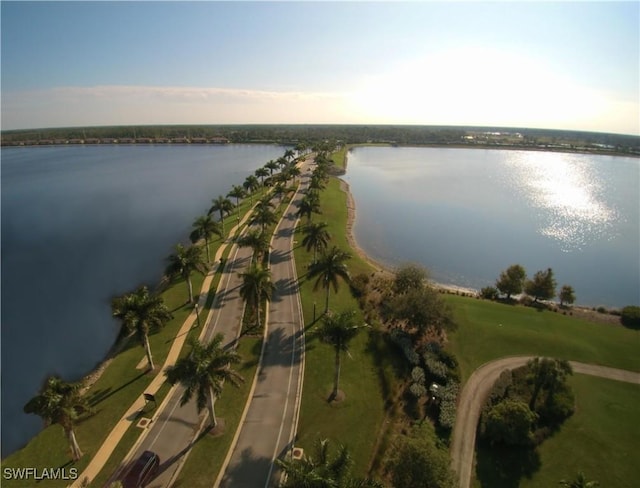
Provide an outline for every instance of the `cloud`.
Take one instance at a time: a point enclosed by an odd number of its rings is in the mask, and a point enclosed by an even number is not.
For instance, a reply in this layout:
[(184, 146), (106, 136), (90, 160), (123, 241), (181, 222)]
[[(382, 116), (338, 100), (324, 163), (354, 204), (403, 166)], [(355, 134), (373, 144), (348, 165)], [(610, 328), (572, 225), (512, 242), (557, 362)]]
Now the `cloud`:
[(168, 124), (331, 123), (462, 125), (536, 127), (640, 134), (640, 103), (637, 97), (628, 101), (618, 95), (596, 90), (556, 74), (541, 62), (502, 52), (473, 49), (442, 52), (423, 58), (385, 67), (385, 72), (363, 78), (357, 89), (347, 92), (270, 91), (235, 88), (205, 87), (108, 85), (85, 87), (61, 87), (45, 90), (2, 93), (2, 129), (74, 126)]
[(276, 91), (199, 87), (177, 87), (104, 85), (88, 87), (59, 87), (48, 90), (2, 93), (2, 129), (67, 126), (141, 124), (206, 124), (229, 123), (332, 123), (344, 120), (344, 95), (339, 93)]

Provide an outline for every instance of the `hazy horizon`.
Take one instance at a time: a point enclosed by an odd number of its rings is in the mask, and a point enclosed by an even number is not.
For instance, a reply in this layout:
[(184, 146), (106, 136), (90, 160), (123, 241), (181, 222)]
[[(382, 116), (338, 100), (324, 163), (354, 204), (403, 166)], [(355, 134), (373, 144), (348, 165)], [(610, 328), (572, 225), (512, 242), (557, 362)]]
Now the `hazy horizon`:
[(640, 4), (636, 2), (148, 2), (10, 2), (1, 2), (2, 130), (147, 125), (407, 125), (525, 128), (640, 135)]

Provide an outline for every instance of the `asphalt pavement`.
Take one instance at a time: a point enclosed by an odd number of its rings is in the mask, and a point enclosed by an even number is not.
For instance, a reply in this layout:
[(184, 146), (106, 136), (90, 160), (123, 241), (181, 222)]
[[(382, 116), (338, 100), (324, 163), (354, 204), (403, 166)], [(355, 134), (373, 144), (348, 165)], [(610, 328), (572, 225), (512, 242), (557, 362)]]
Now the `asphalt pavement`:
[(293, 252), (297, 205), (308, 185), (310, 161), (301, 166), (301, 185), (279, 224), (271, 243), (270, 266), (272, 281), (276, 287), (269, 306), (268, 322), (261, 360), (253, 392), (227, 465), (214, 485), (226, 488), (260, 488), (278, 485), (280, 471), (274, 461), (287, 455), (293, 447), (296, 432), (304, 371), (304, 326), (300, 301), (297, 276)]

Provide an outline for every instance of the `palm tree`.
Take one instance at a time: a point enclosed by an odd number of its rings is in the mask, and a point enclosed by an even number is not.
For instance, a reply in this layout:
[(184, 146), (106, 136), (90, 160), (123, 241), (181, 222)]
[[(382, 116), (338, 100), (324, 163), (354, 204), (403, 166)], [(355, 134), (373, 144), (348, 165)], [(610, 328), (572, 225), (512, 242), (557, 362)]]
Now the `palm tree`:
[(273, 195), (279, 198), (279, 203), (283, 202), (282, 201), (283, 196), (287, 191), (285, 187), (284, 184), (279, 182), (274, 186), (273, 191)]
[(197, 217), (192, 226), (194, 229), (189, 236), (192, 243), (196, 243), (200, 239), (204, 239), (205, 243), (207, 258), (207, 262), (211, 262), (210, 257), (209, 242), (212, 236), (215, 235), (222, 237), (222, 230), (220, 225), (212, 219), (210, 215)]
[(207, 345), (195, 339), (191, 341), (192, 348), (190, 354), (178, 360), (175, 365), (167, 368), (165, 374), (169, 383), (173, 385), (177, 383), (182, 384), (185, 389), (180, 401), (181, 406), (190, 401), (194, 394), (196, 395), (196, 405), (199, 414), (205, 407), (208, 407), (213, 428), (217, 427), (217, 421), (214, 407), (216, 399), (220, 397), (222, 393), (224, 382), (228, 381), (236, 387), (243, 380), (241, 375), (232, 369), (229, 365), (240, 363), (240, 357), (234, 349), (226, 349), (221, 346), (223, 335), (219, 332)]
[(317, 193), (311, 193), (305, 194), (298, 204), (298, 210), (297, 215), (300, 217), (307, 215), (307, 222), (310, 223), (312, 219), (312, 214), (321, 212), (320, 202)]
[(242, 186), (237, 185), (233, 185), (232, 189), (227, 195), (227, 197), (232, 197), (236, 199), (236, 203), (238, 222), (240, 219), (240, 210), (239, 203), (240, 199), (245, 197), (246, 193)]
[(147, 286), (141, 286), (135, 291), (113, 299), (112, 302), (112, 315), (116, 318), (120, 319), (124, 328), (128, 333), (135, 332), (138, 338), (145, 350), (150, 370), (154, 370), (154, 365), (148, 335), (152, 329), (158, 329), (164, 326), (172, 317), (172, 315), (164, 303), (162, 297), (149, 293)]
[(250, 247), (253, 251), (253, 255), (252, 262), (260, 262), (265, 253), (269, 250), (270, 244), (269, 240), (266, 234), (258, 230), (253, 230), (240, 237), (236, 241), (240, 247)]
[(308, 253), (313, 248), (313, 263), (317, 263), (317, 252), (326, 250), (331, 237), (327, 230), (328, 224), (325, 222), (316, 223), (310, 222), (302, 228), (304, 236), (302, 242)]
[(293, 182), (295, 183), (296, 178), (300, 176), (301, 175), (301, 171), (299, 167), (295, 165), (293, 165), (288, 168), (287, 173), (288, 178), (290, 178), (295, 181)]
[(355, 325), (355, 311), (347, 311), (338, 314), (328, 313), (324, 315), (322, 325), (315, 331), (322, 342), (329, 344), (334, 347), (335, 357), (334, 386), (330, 399), (335, 399), (338, 394), (341, 363), (341, 353), (349, 351), (349, 343), (357, 334), (362, 327), (366, 327), (366, 325)]
[(260, 224), (263, 234), (267, 225), (271, 225), (277, 223), (277, 218), (275, 214), (268, 205), (259, 205), (260, 201), (256, 206), (251, 219), (251, 224)]
[(263, 167), (259, 167), (261, 168), (256, 169), (254, 173), (255, 176), (261, 178), (261, 183), (263, 187), (264, 185), (264, 178), (270, 176), (270, 172), (268, 168)]
[(289, 149), (287, 150), (286, 150), (283, 157), (288, 161), (289, 161), (294, 158), (295, 154), (294, 150), (293, 149)]
[(573, 480), (569, 481), (565, 480), (561, 480), (558, 484), (564, 488), (595, 488), (600, 486), (599, 482), (594, 480), (589, 482), (583, 472), (579, 472)]
[(271, 176), (273, 175), (273, 171), (277, 170), (279, 167), (279, 163), (273, 160), (269, 160), (264, 166), (268, 171), (269, 169), (269, 176)]
[(224, 214), (228, 213), (233, 210), (233, 205), (231, 201), (227, 198), (221, 195), (213, 200), (213, 204), (208, 213), (209, 215), (214, 212), (219, 212), (220, 220), (222, 227), (222, 232), (224, 236)]
[(243, 187), (247, 193), (250, 197), (250, 201), (251, 207), (253, 204), (253, 193), (257, 190), (259, 186), (259, 182), (256, 176), (250, 175), (244, 180)]
[(285, 169), (288, 165), (289, 164), (288, 160), (284, 157), (279, 157), (276, 162), (278, 165), (281, 171)]
[(23, 409), (25, 413), (38, 415), (43, 419), (46, 425), (57, 424), (61, 425), (63, 429), (71, 450), (72, 459), (77, 462), (83, 455), (76, 438), (74, 430), (74, 424), (82, 414), (91, 412), (92, 410), (86, 398), (81, 395), (82, 385), (78, 383), (69, 383), (56, 376), (51, 376), (46, 379), (40, 393), (27, 402)]
[(208, 267), (203, 258), (201, 248), (197, 246), (193, 245), (186, 248), (180, 244), (176, 244), (176, 253), (170, 255), (168, 258), (169, 263), (166, 269), (166, 274), (172, 279), (179, 276), (185, 279), (187, 283), (189, 297), (188, 302), (193, 302), (193, 291), (191, 279), (191, 273), (196, 271), (204, 275), (208, 271)]
[(350, 259), (351, 255), (335, 246), (332, 249), (322, 255), (319, 260), (312, 264), (309, 269), (309, 277), (317, 277), (314, 287), (314, 292), (321, 284), (326, 290), (326, 298), (325, 313), (328, 313), (329, 303), (329, 295), (331, 285), (336, 293), (338, 290), (338, 277), (349, 283), (350, 277), (345, 261)]
[(351, 456), (346, 446), (340, 446), (337, 453), (331, 458), (329, 451), (329, 440), (325, 439), (316, 442), (313, 456), (306, 455), (300, 460), (276, 460), (277, 465), (285, 472), (286, 478), (281, 488), (382, 488), (381, 484), (372, 480), (354, 478), (350, 473), (352, 462)]
[(257, 329), (261, 327), (260, 319), (261, 315), (260, 306), (263, 301), (270, 301), (272, 295), (275, 290), (275, 286), (271, 281), (271, 275), (269, 270), (254, 264), (245, 272), (240, 274), (243, 281), (239, 289), (240, 295), (248, 306), (253, 310), (257, 318)]
[(324, 183), (323, 177), (318, 175), (315, 170), (311, 178), (308, 186), (309, 190), (317, 190), (315, 191), (323, 190), (326, 186)]

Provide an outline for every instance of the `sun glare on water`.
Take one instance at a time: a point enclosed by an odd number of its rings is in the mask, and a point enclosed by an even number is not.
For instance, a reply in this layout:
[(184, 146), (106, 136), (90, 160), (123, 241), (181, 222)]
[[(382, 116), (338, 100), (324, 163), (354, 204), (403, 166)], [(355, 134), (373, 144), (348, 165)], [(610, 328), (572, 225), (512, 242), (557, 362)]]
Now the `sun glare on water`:
[(540, 223), (539, 232), (557, 241), (565, 252), (579, 250), (589, 243), (601, 239), (611, 239), (615, 237), (611, 232), (615, 221), (619, 216), (617, 211), (606, 204), (602, 197), (603, 190), (602, 183), (587, 163), (569, 154), (534, 152), (530, 153), (519, 153), (512, 163), (517, 167), (515, 184), (519, 191), (523, 191), (527, 198), (538, 212)]

